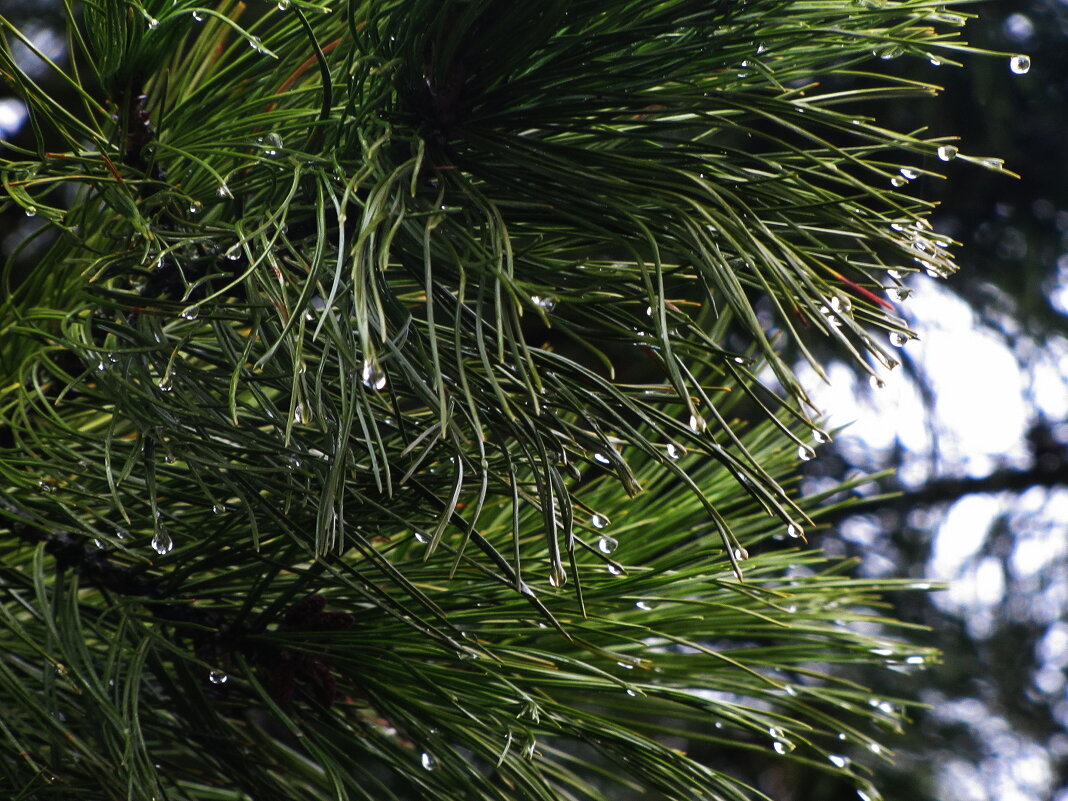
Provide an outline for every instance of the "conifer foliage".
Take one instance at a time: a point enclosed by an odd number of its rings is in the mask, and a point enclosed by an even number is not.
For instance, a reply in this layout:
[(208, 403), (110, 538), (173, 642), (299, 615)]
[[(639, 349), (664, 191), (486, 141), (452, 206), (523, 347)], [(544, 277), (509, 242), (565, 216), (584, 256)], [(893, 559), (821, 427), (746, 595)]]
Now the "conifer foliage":
[[(873, 115), (886, 100), (934, 95), (935, 87), (885, 75), (891, 57), (953, 62), (964, 16), (930, 0), (541, 0), (230, 1), (90, 0), (69, 5), (68, 57), (54, 64), (4, 19), (0, 74), (30, 107), (35, 145), (7, 150), (1, 167), (5, 202), (47, 222), (5, 270), (0, 340), (0, 779), (20, 799), (738, 799), (759, 796), (751, 764), (787, 762), (825, 773), (875, 799), (868, 768), (905, 716), (902, 700), (880, 698), (848, 679), (849, 665), (911, 665), (933, 657), (895, 636), (879, 595), (920, 584), (858, 578), (805, 542), (828, 499), (794, 492), (800, 468), (828, 438), (792, 367), (837, 352), (877, 378), (894, 364), (887, 340), (909, 336), (892, 303), (906, 271), (945, 276), (956, 268), (910, 183), (956, 153), (950, 142), (888, 129)], [(47, 82), (14, 56), (19, 47), (45, 63)]]

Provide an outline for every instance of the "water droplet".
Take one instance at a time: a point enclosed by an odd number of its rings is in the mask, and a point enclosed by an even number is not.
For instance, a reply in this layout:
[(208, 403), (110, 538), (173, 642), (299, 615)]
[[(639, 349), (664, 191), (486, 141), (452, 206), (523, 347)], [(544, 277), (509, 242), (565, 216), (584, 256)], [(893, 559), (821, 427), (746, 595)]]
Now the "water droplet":
[(34, 217), (37, 213), (36, 207), (32, 206), (28, 206), (24, 208), (25, 216), (30, 217)]
[(887, 270), (887, 274), (891, 279), (898, 280), (902, 278), (901, 274), (898, 270), (890, 269)]
[(869, 382), (870, 386), (874, 389), (883, 389), (885, 386), (885, 382), (881, 379), (876, 376), (869, 376)]
[(171, 373), (168, 373), (161, 378), (158, 383), (158, 388), (164, 392), (170, 392), (173, 388), (173, 379)]
[(189, 214), (194, 215), (199, 213), (202, 209), (202, 203), (198, 201), (191, 201), (188, 207)]
[(868, 743), (868, 749), (874, 754), (879, 754), (883, 752), (883, 748), (880, 743), (874, 742)]
[(566, 582), (567, 578), (566, 573), (562, 567), (558, 565), (554, 565), (550, 573), (549, 580), (550, 585), (554, 587), (562, 587)]
[(173, 548), (173, 541), (171, 537), (161, 525), (157, 525), (156, 531), (151, 543), (151, 547), (157, 554), (164, 555), (170, 552)]
[(749, 554), (747, 550), (743, 547), (739, 547), (734, 549), (733, 553), (735, 559), (741, 561), (745, 560), (749, 558)]
[(595, 512), (590, 519), (591, 524), (594, 528), (601, 529), (605, 528), (610, 522), (606, 516)]
[(548, 296), (544, 296), (532, 295), (530, 299), (533, 304), (541, 308), (546, 312), (552, 312), (557, 304), (557, 300), (555, 298)]
[(895, 331), (889, 332), (889, 340), (892, 345), (896, 347), (904, 347), (910, 339), (906, 334)]
[(622, 575), (623, 571), (616, 564), (609, 563), (607, 566), (607, 571), (610, 575), (615, 576)]
[(160, 23), (158, 19), (154, 18), (149, 18), (147, 23), (149, 29), (157, 29)]
[(107, 370), (108, 364), (102, 360), (97, 363), (96, 368), (96, 372), (104, 372)]
[(424, 769), (428, 771), (431, 771), (435, 769), (437, 765), (437, 761), (434, 756), (427, 752), (422, 752), (420, 759), (421, 764)]
[(422, 532), (417, 531), (412, 534), (414, 538), (418, 543), (425, 544), (430, 541), (428, 536)]
[(642, 610), (647, 611), (654, 609), (654, 605), (648, 602), (644, 601), (639, 601), (635, 603), (635, 607)]
[(940, 160), (948, 162), (956, 157), (959, 151), (957, 147), (949, 145), (938, 146), (937, 155)]
[(707, 429), (707, 424), (703, 417), (697, 414), (691, 414), (689, 421), (689, 427), (691, 431), (698, 434), (702, 433)]
[(798, 457), (801, 461), (811, 461), (815, 456), (815, 451), (810, 447), (804, 444), (800, 444), (797, 451)]
[(821, 429), (814, 429), (812, 433), (814, 441), (819, 444), (825, 444), (831, 441), (829, 434)]
[(594, 452), (593, 457), (594, 461), (604, 465), (610, 465), (611, 461), (605, 454), (598, 452)]
[(385, 388), (387, 381), (386, 374), (375, 360), (368, 359), (364, 361), (361, 373), (361, 378), (363, 385), (375, 391), (379, 391)]
[(229, 680), (229, 676), (221, 670), (214, 669), (209, 672), (209, 681), (213, 684), (219, 685), (224, 684)]
[(225, 198), (232, 199), (233, 195), (231, 191), (227, 185), (223, 182), (216, 190), (216, 194), (221, 198)]
[(1018, 54), (1011, 57), (1009, 63), (1010, 69), (1012, 73), (1019, 75), (1027, 73), (1031, 66), (1031, 58), (1026, 55)]
[(615, 538), (608, 536), (600, 536), (598, 543), (598, 549), (605, 554), (611, 554), (618, 548), (618, 542)]
[(212, 507), (213, 514), (219, 515), (224, 513), (227, 511), (225, 505), (221, 504), (214, 504)]
[(285, 11), (289, 9), (291, 4), (290, 0), (278, 0), (277, 5), (277, 9), (280, 11)]
[(789, 523), (786, 530), (788, 537), (796, 539), (802, 538), (803, 534), (803, 529), (799, 526), (793, 523)]
[(627, 661), (617, 661), (616, 663), (619, 667), (630, 670), (634, 669), (635, 666), (633, 662)]
[(901, 176), (908, 180), (914, 180), (919, 177), (920, 173), (914, 169), (906, 168), (901, 168), (900, 171)]
[(114, 533), (115, 533), (116, 538), (122, 540), (126, 538), (128, 534), (123, 528), (116, 528)]
[(668, 443), (666, 450), (667, 456), (672, 460), (677, 460), (686, 455), (686, 449), (680, 445), (673, 443)]
[(907, 287), (892, 287), (890, 293), (895, 301), (902, 302), (909, 298), (912, 293), (912, 289)]
[(1004, 159), (991, 157), (987, 157), (979, 159), (979, 164), (985, 167), (992, 169), (1000, 170), (1004, 168)]
[(106, 542), (98, 538), (93, 540), (95, 548), (103, 550), (106, 549), (107, 545)]
[(890, 180), (890, 184), (894, 187), (898, 188), (902, 187), (907, 183), (907, 179), (899, 175), (895, 175)]
[(276, 133), (271, 132), (267, 134), (265, 138), (266, 144), (265, 154), (269, 157), (276, 157), (283, 148), (283, 139)]
[(896, 45), (888, 45), (875, 53), (881, 60), (890, 60), (898, 58), (904, 53), (904, 49)]
[(184, 319), (190, 321), (194, 320), (199, 316), (200, 310), (199, 305), (191, 305), (182, 310), (180, 316)]
[(785, 732), (780, 728), (776, 727), (772, 727), (767, 730), (773, 741), (773, 749), (779, 754), (785, 754), (794, 750), (796, 746), (786, 738)]
[(785, 685), (784, 692), (788, 695), (795, 698), (798, 694), (796, 688), (791, 685)]
[(195, 10), (192, 13), (192, 19), (198, 23), (203, 21), (203, 15), (199, 11)]
[(828, 758), (832, 764), (839, 768), (847, 768), (850, 764), (850, 759), (846, 756), (831, 754)]
[(252, 36), (247, 40), (249, 45), (255, 52), (260, 53), (264, 53), (265, 49), (260, 38), (256, 36)]
[(926, 658), (921, 655), (913, 655), (905, 658), (905, 663), (911, 665), (924, 665), (926, 662)]

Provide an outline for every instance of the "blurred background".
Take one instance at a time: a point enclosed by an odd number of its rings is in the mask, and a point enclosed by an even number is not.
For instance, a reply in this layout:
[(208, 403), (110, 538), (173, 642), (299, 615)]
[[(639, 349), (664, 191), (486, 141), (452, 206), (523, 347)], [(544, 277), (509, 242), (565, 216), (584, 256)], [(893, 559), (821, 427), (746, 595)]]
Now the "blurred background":
[[(878, 109), (879, 116), (899, 131), (927, 127), (937, 136), (959, 136), (961, 154), (1000, 157), (1019, 179), (953, 161), (929, 165), (948, 179), (916, 181), (918, 193), (941, 202), (934, 227), (958, 240), (959, 274), (944, 282), (917, 275), (903, 307), (919, 337), (900, 349), (901, 365), (878, 390), (843, 365), (832, 366), (828, 386), (809, 373), (808, 384), (838, 435), (805, 469), (806, 490), (820, 490), (859, 472), (898, 468), (866, 494), (900, 493), (893, 501), (875, 500), (832, 521), (811, 539), (830, 553), (856, 555), (861, 574), (926, 577), (949, 584), (945, 591), (893, 599), (902, 618), (927, 628), (915, 637), (946, 654), (939, 665), (904, 664), (889, 679), (891, 692), (927, 703), (895, 747), (895, 763), (884, 765), (876, 782), (887, 798), (915, 801), (1068, 801), (1068, 238), (1068, 0), (989, 1), (955, 10), (980, 12), (965, 28), (972, 45), (1031, 56), (1030, 71), (1016, 75), (1006, 57), (967, 58), (963, 69), (899, 60), (881, 66), (946, 88), (937, 100)], [(63, 61), (62, 5), (51, 0), (0, 0), (0, 13), (24, 31), (47, 56)], [(41, 222), (20, 213), (0, 216), (0, 258), (34, 258)], [(853, 798), (853, 792), (785, 779), (769, 767), (763, 789), (779, 801)], [(0, 85), (0, 139), (20, 141), (27, 132), (25, 108)], [(889, 678), (882, 673), (862, 678), (885, 686)]]

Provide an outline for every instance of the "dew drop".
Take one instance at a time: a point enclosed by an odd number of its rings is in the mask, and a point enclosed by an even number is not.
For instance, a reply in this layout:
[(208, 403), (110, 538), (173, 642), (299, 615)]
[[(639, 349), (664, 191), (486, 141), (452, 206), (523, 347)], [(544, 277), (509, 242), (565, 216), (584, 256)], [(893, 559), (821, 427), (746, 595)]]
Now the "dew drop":
[(276, 157), (283, 148), (283, 139), (276, 133), (271, 132), (267, 134), (265, 138), (267, 147), (264, 152), (269, 157)]
[(794, 749), (793, 744), (785, 741), (775, 741), (773, 744), (773, 748), (775, 752), (781, 755), (785, 755)]
[(737, 547), (733, 552), (734, 558), (739, 561), (745, 560), (749, 558), (749, 554), (747, 550), (743, 547)]
[(216, 190), (216, 194), (221, 198), (225, 198), (232, 199), (233, 195), (229, 187), (223, 182)]
[(188, 205), (188, 210), (189, 214), (194, 215), (199, 213), (202, 209), (202, 203), (198, 201), (193, 201)]
[(591, 516), (590, 521), (592, 526), (597, 529), (603, 529), (608, 525), (609, 521), (607, 517), (599, 513), (596, 513)]
[(906, 658), (905, 661), (906, 664), (920, 666), (926, 664), (926, 658), (921, 655), (914, 655)]
[(171, 537), (161, 525), (157, 525), (156, 531), (151, 543), (151, 547), (157, 554), (164, 555), (170, 552), (173, 548), (173, 541)]
[(940, 160), (948, 162), (956, 157), (959, 151), (957, 147), (949, 145), (938, 146), (937, 155)]
[(128, 534), (123, 528), (116, 528), (114, 533), (115, 533), (116, 538), (122, 540), (126, 538)]
[(1010, 58), (1009, 64), (1011, 72), (1018, 75), (1026, 74), (1029, 70), (1031, 66), (1031, 59), (1028, 55), (1017, 54)]
[(882, 753), (883, 749), (880, 743), (874, 742), (868, 743), (868, 748), (872, 753), (877, 755)]
[(800, 539), (803, 535), (803, 530), (797, 525), (791, 522), (786, 529), (787, 536), (794, 539)]
[(650, 611), (655, 608), (651, 603), (644, 601), (639, 601), (635, 603), (635, 607), (642, 610), (646, 611)]
[(162, 377), (158, 383), (158, 388), (164, 392), (170, 392), (173, 388), (173, 379), (171, 374), (168, 373)]
[(199, 316), (200, 310), (199, 305), (190, 305), (181, 311), (180, 316), (184, 319), (190, 321), (194, 320)]
[(911, 296), (912, 290), (907, 287), (895, 287), (890, 290), (891, 295), (897, 302), (903, 302)]
[(546, 296), (532, 295), (530, 299), (533, 304), (541, 308), (546, 312), (554, 311), (557, 301), (554, 297)]
[(202, 14), (198, 11), (194, 10), (192, 13), (192, 19), (196, 22), (202, 22), (204, 18)]
[(894, 187), (898, 188), (902, 187), (907, 183), (907, 179), (899, 175), (895, 175), (890, 180), (890, 184)]
[(420, 759), (420, 762), (424, 770), (431, 771), (437, 767), (437, 761), (434, 756), (427, 752), (422, 752)]
[(914, 169), (906, 168), (901, 168), (900, 171), (901, 176), (908, 180), (914, 180), (919, 177), (920, 173)]
[(385, 388), (387, 381), (386, 374), (374, 360), (368, 359), (364, 361), (361, 373), (361, 378), (363, 385), (375, 391), (379, 391)]
[(598, 549), (605, 554), (611, 554), (618, 548), (618, 542), (615, 538), (608, 536), (600, 536), (598, 543)]
[(36, 216), (37, 212), (36, 207), (32, 206), (28, 206), (24, 208), (25, 216), (30, 217)]
[(848, 757), (840, 755), (833, 754), (828, 757), (830, 762), (837, 767), (842, 769), (847, 768), (850, 764), (850, 760)]
[(147, 23), (149, 29), (157, 29), (160, 23), (158, 19), (154, 18), (150, 18)]
[(814, 429), (812, 433), (814, 441), (819, 444), (825, 444), (830, 442), (831, 438), (826, 432), (821, 429)]
[(291, 4), (290, 0), (278, 0), (277, 5), (277, 9), (280, 11), (285, 11), (289, 9)]
[(889, 333), (889, 340), (892, 345), (896, 347), (904, 347), (909, 340), (909, 337), (901, 332), (894, 331)]
[(229, 676), (221, 670), (214, 669), (209, 672), (209, 680), (212, 684), (219, 685), (224, 684), (229, 680)]
[(668, 443), (666, 450), (667, 456), (672, 460), (677, 460), (686, 455), (686, 449), (683, 447), (675, 443)]
[(874, 389), (883, 389), (885, 386), (885, 382), (881, 379), (876, 376), (869, 376), (869, 382), (870, 386)]
[(414, 538), (418, 543), (425, 544), (430, 540), (423, 532), (417, 531), (412, 534)]
[(798, 458), (802, 461), (811, 461), (815, 456), (815, 451), (810, 447), (804, 444), (800, 444), (797, 451)]
[(220, 515), (227, 511), (225, 505), (221, 504), (214, 504), (212, 507), (213, 514)]
[(598, 452), (594, 452), (593, 457), (594, 461), (604, 465), (610, 465), (611, 461), (605, 454)]
[(93, 541), (96, 548), (101, 550), (106, 549), (107, 545), (106, 542), (96, 537)]
[(607, 571), (610, 575), (615, 576), (622, 575), (623, 570), (614, 564), (609, 563), (607, 566)]
[(703, 417), (697, 414), (691, 414), (689, 421), (689, 427), (691, 431), (698, 434), (702, 433), (707, 429), (707, 424)]

